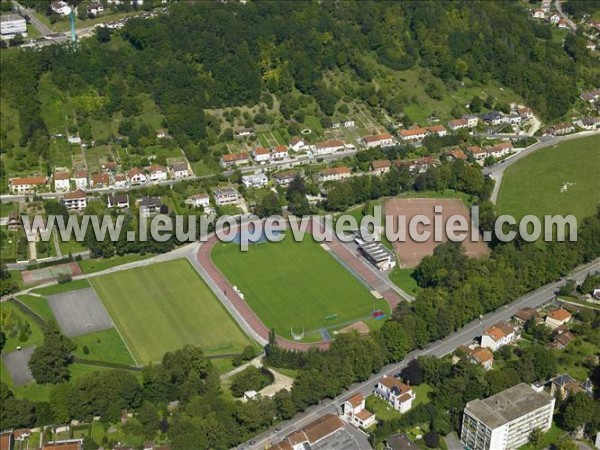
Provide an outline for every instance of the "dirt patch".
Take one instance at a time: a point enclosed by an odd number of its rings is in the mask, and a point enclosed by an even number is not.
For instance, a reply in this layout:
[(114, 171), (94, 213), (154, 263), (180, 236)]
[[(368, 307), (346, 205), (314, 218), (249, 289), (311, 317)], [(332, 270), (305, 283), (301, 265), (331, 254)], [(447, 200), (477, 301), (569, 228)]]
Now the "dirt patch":
[[(471, 239), (471, 230), (470, 215), (467, 209), (460, 199), (411, 198), (407, 199), (400, 199), (394, 198), (385, 202), (385, 216), (394, 216), (394, 224), (398, 223), (396, 218), (401, 215), (407, 217), (403, 227), (406, 237), (404, 242), (393, 242), (394, 247), (400, 266), (410, 268), (416, 267), (425, 256), (432, 255), (436, 246), (443, 242), (448, 242), (445, 225), (450, 217), (454, 215), (462, 216), (467, 220), (468, 226), (467, 238), (461, 242), (468, 256), (477, 257), (489, 255), (490, 250), (479, 234), (477, 242)], [(410, 238), (409, 227), (411, 220), (415, 215), (422, 215), (429, 218), (431, 225), (424, 226), (420, 225), (417, 231), (431, 231), (431, 236), (423, 242), (417, 242)], [(433, 223), (436, 215), (441, 217), (442, 228), (440, 241), (436, 242)], [(435, 214), (435, 206), (441, 207), (441, 214)], [(399, 231), (396, 224), (393, 231)]]
[(22, 271), (23, 282), (27, 285), (32, 285), (41, 284), (57, 280), (59, 275), (69, 275), (73, 277), (83, 274), (79, 265), (79, 264), (75, 262), (63, 264), (38, 269)]

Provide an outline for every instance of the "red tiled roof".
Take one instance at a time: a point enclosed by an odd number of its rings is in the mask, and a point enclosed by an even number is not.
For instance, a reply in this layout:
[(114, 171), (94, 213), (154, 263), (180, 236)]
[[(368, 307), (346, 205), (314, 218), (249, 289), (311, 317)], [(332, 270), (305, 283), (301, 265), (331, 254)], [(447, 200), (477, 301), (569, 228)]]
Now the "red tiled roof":
[(157, 164), (153, 164), (148, 168), (148, 172), (150, 173), (154, 173), (160, 171), (165, 171), (165, 168)]
[(354, 408), (360, 405), (361, 405), (364, 400), (364, 396), (360, 393), (358, 393), (354, 395), (346, 400), (346, 402), (349, 402), (352, 406)]
[(457, 119), (449, 121), (449, 125), (454, 126), (462, 126), (460, 125), (466, 126), (468, 123), (467, 119), (461, 118), (462, 119)]
[(78, 190), (71, 192), (64, 195), (64, 199), (77, 199), (84, 198), (87, 196), (86, 195), (84, 191), (80, 189), (76, 189)]
[(143, 174), (142, 170), (137, 167), (134, 167), (128, 172), (127, 177), (131, 179), (132, 178), (137, 175), (143, 175)]
[(92, 175), (92, 184), (101, 184), (108, 185), (110, 181), (109, 175), (106, 173), (97, 173)]
[(424, 134), (426, 134), (427, 130), (426, 128), (422, 128), (418, 127), (420, 128), (414, 128), (406, 130), (400, 130), (399, 132), (400, 136), (405, 137), (409, 137)]
[(371, 164), (374, 170), (379, 169), (387, 168), (391, 167), (391, 164), (389, 160), (376, 160), (371, 162)]
[(273, 151), (276, 153), (282, 153), (287, 152), (287, 147), (283, 145), (279, 145), (275, 147), (274, 146)]
[(442, 125), (435, 125), (433, 126), (427, 127), (427, 129), (428, 131), (437, 133), (438, 132), (446, 131), (446, 128)]
[(364, 142), (368, 142), (368, 143), (381, 141), (391, 139), (394, 137), (392, 135), (388, 133), (383, 133), (385, 134), (373, 135), (365, 136), (362, 138)]
[(32, 177), (16, 178), (12, 178), (9, 180), (9, 184), (12, 185), (35, 185), (46, 184), (46, 180), (47, 181), (45, 177), (38, 176), (34, 176)]
[(477, 347), (470, 352), (473, 357), (474, 358), (481, 364), (482, 364), (490, 360), (493, 360), (493, 356), (492, 352), (488, 349), (486, 348)]
[(333, 175), (340, 174), (351, 173), (351, 170), (347, 167), (343, 166), (341, 167), (327, 168), (321, 171), (321, 175)]
[(59, 172), (54, 174), (54, 180), (69, 180), (70, 178), (70, 173), (68, 172)]
[(241, 153), (232, 154), (228, 154), (224, 155), (221, 157), (224, 162), (234, 162), (248, 159), (248, 153), (246, 152), (239, 152)]
[(308, 439), (311, 444), (316, 442), (330, 435), (344, 426), (342, 420), (337, 415), (331, 414), (325, 414), (325, 415), (314, 421), (303, 428), (303, 430)]
[(320, 148), (324, 148), (341, 147), (345, 145), (346, 144), (342, 141), (338, 140), (330, 140), (328, 141), (318, 142), (315, 146), (320, 149)]
[(565, 321), (571, 317), (571, 313), (561, 308), (559, 308), (548, 312), (547, 316), (555, 320), (561, 321)]
[(365, 409), (363, 409), (356, 414), (357, 417), (363, 421), (370, 419), (373, 415), (372, 413)]
[(394, 377), (384, 377), (378, 382), (385, 386), (389, 389), (397, 389), (400, 393), (404, 394), (408, 393), (412, 388), (408, 385), (403, 383)]
[(269, 151), (263, 147), (258, 147), (254, 149), (254, 153), (257, 155), (268, 155), (269, 153)]
[(87, 178), (88, 176), (88, 171), (86, 170), (80, 170), (75, 173), (75, 178)]
[(456, 149), (449, 151), (447, 154), (451, 156), (456, 159), (466, 160), (467, 159), (467, 155), (460, 149)]

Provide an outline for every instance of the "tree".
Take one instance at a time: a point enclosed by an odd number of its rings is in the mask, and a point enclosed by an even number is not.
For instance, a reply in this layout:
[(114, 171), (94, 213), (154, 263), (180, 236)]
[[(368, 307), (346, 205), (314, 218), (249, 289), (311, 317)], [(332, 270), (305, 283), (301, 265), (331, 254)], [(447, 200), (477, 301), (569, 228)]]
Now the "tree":
[(577, 445), (574, 441), (568, 438), (564, 438), (560, 440), (556, 446), (556, 450), (578, 450), (579, 447)]
[(72, 353), (76, 347), (72, 342), (61, 333), (55, 321), (48, 321), (44, 326), (44, 343), (35, 349), (29, 362), (29, 366), (33, 376), (38, 383), (43, 384), (50, 383), (54, 384), (68, 380), (70, 376), (68, 367), (73, 361)]
[(423, 369), (421, 365), (417, 359), (412, 359), (408, 364), (401, 372), (401, 377), (412, 385), (417, 386), (423, 383), (424, 374)]
[(263, 218), (275, 215), (280, 215), (282, 211), (277, 194), (269, 190), (262, 198), (260, 203), (256, 207), (255, 212), (259, 217)]
[(470, 111), (474, 113), (478, 113), (482, 111), (483, 105), (483, 100), (478, 96), (474, 96), (470, 103), (469, 107)]
[(266, 369), (260, 369), (251, 365), (233, 376), (230, 387), (232, 394), (236, 397), (242, 397), (246, 391), (258, 391), (273, 381), (272, 374)]
[(95, 35), (98, 42), (103, 43), (109, 42), (111, 39), (111, 31), (108, 27), (102, 26), (95, 28)]
[(154, 438), (159, 427), (160, 423), (160, 418), (156, 407), (152, 403), (145, 401), (140, 408), (136, 416), (142, 425), (144, 438), (149, 440)]
[(580, 392), (571, 396), (568, 400), (564, 412), (563, 419), (565, 424), (569, 429), (574, 430), (581, 426), (591, 422), (594, 417), (598, 417), (597, 414), (600, 414), (600, 409), (597, 403), (589, 396), (586, 393)]
[(544, 433), (541, 429), (536, 427), (531, 432), (529, 438), (529, 443), (530, 443), (536, 447), (540, 447), (542, 439), (544, 435)]
[(433, 431), (429, 431), (423, 436), (424, 440), (425, 443), (428, 448), (438, 448), (440, 443), (439, 435), (437, 432)]

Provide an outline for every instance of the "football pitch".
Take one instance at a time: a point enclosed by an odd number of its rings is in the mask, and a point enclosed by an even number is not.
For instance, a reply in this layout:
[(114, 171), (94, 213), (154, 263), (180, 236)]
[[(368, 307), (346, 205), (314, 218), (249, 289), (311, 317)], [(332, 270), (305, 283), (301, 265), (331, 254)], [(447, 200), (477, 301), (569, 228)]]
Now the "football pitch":
[(304, 341), (317, 341), (323, 339), (319, 330), (332, 330), (361, 319), (371, 326), (376, 326), (376, 321), (369, 318), (373, 309), (382, 309), (386, 315), (390, 313), (389, 307), (385, 300), (375, 298), (364, 285), (351, 274), (323, 248), (307, 236), (303, 242), (294, 242), (289, 233), (282, 242), (250, 245), (248, 252), (241, 252), (238, 244), (217, 242), (211, 253), (211, 259), (227, 279), (242, 292), (245, 300), (267, 327), (273, 327), (278, 335), (290, 339), (293, 331), (297, 335), (305, 331)]
[(600, 200), (600, 184), (597, 171), (600, 166), (600, 136), (594, 136), (563, 142), (554, 147), (540, 149), (511, 166), (505, 172), (500, 189), (498, 201), (498, 209), (501, 214), (511, 214), (518, 219), (530, 213), (539, 217), (547, 214), (556, 215), (574, 214), (580, 222), (586, 216), (593, 215)]
[(142, 267), (89, 279), (138, 363), (160, 362), (165, 352), (178, 349), (187, 344), (199, 346), (209, 355), (215, 354), (240, 353), (245, 346), (253, 344), (229, 315), (219, 301), (205, 284), (187, 260), (181, 259)]

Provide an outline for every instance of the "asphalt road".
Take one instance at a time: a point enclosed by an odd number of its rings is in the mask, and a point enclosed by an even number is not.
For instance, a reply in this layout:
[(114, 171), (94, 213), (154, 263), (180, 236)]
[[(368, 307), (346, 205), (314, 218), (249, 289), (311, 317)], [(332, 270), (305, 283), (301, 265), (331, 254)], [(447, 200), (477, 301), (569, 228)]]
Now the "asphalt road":
[[(343, 400), (357, 393), (361, 393), (366, 396), (371, 394), (377, 379), (384, 375), (393, 376), (400, 372), (407, 365), (409, 361), (419, 356), (427, 355), (441, 357), (453, 352), (456, 348), (471, 341), (482, 333), (484, 329), (501, 320), (508, 320), (520, 309), (524, 307), (537, 307), (553, 299), (554, 293), (562, 282), (551, 283), (530, 293), (495, 311), (484, 316), (482, 320), (476, 320), (448, 336), (443, 340), (432, 343), (425, 349), (412, 352), (401, 362), (384, 367), (379, 373), (370, 377), (367, 381), (353, 385), (341, 395), (332, 400), (326, 400), (298, 415), (291, 420), (278, 424), (279, 431), (268, 430), (254, 438), (252, 446), (247, 443), (243, 445), (244, 448), (263, 449), (269, 442), (276, 443), (292, 432), (304, 426), (324, 414), (329, 413), (336, 413), (336, 407)], [(592, 263), (579, 267), (568, 276), (580, 283), (590, 270), (600, 270), (600, 258)]]

